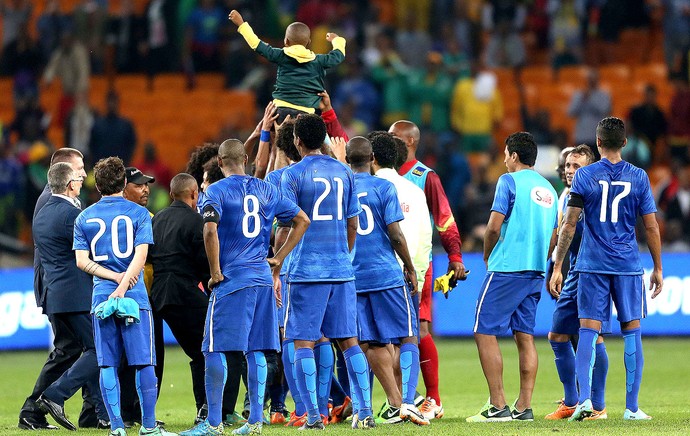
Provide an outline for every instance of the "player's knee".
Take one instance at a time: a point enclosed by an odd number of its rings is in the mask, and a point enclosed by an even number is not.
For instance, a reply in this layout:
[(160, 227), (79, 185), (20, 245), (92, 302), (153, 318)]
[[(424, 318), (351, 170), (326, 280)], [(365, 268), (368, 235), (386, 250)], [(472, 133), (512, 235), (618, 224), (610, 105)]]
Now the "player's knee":
[(623, 331), (625, 331), (639, 328), (640, 326), (640, 320), (631, 320), (633, 321), (623, 322), (620, 323), (622, 332)]
[(570, 338), (569, 335), (561, 334), (552, 332), (548, 332), (548, 340), (552, 342), (568, 342)]

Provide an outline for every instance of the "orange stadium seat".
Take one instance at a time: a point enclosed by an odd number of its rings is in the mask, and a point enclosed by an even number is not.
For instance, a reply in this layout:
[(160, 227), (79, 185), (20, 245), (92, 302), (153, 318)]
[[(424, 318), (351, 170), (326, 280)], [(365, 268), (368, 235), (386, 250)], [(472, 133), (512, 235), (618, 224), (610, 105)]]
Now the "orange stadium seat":
[(602, 66), (598, 69), (601, 81), (606, 81), (613, 82), (624, 83), (630, 80), (631, 76), (631, 71), (628, 65), (622, 64), (611, 64)]
[(554, 75), (552, 69), (548, 66), (544, 65), (535, 66), (525, 67), (521, 72), (521, 78), (523, 83), (529, 83), (533, 84), (538, 85), (546, 83), (550, 83), (554, 80)]
[(633, 79), (636, 81), (648, 83), (650, 82), (656, 84), (663, 83), (667, 83), (668, 77), (668, 72), (665, 63), (650, 63), (648, 64), (635, 66), (633, 69)]
[(555, 73), (556, 81), (560, 83), (568, 83), (577, 87), (585, 86), (587, 77), (588, 67), (582, 66), (567, 66), (561, 68)]

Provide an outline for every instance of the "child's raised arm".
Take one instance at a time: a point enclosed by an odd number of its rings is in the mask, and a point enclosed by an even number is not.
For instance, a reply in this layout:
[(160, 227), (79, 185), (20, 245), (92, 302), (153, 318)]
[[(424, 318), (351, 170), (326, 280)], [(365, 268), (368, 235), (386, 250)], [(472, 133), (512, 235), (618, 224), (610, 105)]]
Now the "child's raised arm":
[(248, 23), (244, 21), (240, 13), (236, 10), (232, 10), (228, 17), (232, 23), (238, 26), (238, 31), (243, 37), (252, 50), (254, 50), (271, 62), (278, 63), (283, 56), (283, 51), (280, 49), (272, 47), (268, 44), (260, 40)]

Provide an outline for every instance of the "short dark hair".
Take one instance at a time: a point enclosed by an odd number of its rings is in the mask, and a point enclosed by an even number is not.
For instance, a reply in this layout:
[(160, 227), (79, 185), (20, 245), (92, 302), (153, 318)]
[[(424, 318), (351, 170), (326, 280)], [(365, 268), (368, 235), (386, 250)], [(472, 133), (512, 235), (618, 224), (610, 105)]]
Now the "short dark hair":
[(400, 138), (394, 135), (394, 139), (396, 146), (397, 157), (396, 161), (395, 166), (396, 171), (402, 167), (407, 160), (408, 151), (406, 143)]
[(223, 179), (225, 177), (219, 165), (217, 159), (210, 159), (203, 167), (203, 172), (206, 173), (206, 179), (210, 185), (211, 184)]
[(522, 164), (532, 167), (535, 164), (537, 155), (537, 145), (532, 135), (527, 132), (517, 132), (508, 136), (505, 141), (509, 154), (517, 153), (519, 159)]
[(94, 168), (95, 184), (101, 195), (112, 195), (124, 191), (126, 179), (125, 176), (125, 167), (123, 161), (118, 157), (110, 157), (99, 160), (96, 164)]
[(206, 143), (202, 146), (197, 148), (191, 155), (188, 163), (185, 172), (193, 176), (197, 182), (200, 187), (203, 182), (203, 173), (204, 171), (203, 166), (218, 155), (219, 144), (215, 143)]
[(397, 160), (397, 156), (398, 156), (396, 143), (393, 135), (384, 131), (375, 131), (368, 134), (367, 138), (371, 142), (374, 158), (380, 167), (385, 168), (394, 168)]
[(310, 150), (317, 150), (323, 145), (326, 134), (326, 127), (324, 122), (320, 116), (313, 114), (300, 114), (296, 121), (294, 128), (294, 135), (299, 138), (305, 147)]
[(593, 152), (591, 147), (586, 144), (580, 144), (572, 149), (567, 155), (575, 154), (582, 155), (586, 157), (589, 164), (594, 163), (596, 159)]
[(72, 148), (64, 147), (59, 149), (54, 152), (51, 158), (50, 165), (52, 165), (56, 163), (65, 162), (69, 163), (73, 158), (77, 157), (83, 159), (83, 154), (79, 150)]
[(600, 139), (602, 148), (610, 150), (620, 150), (625, 144), (626, 135), (624, 122), (620, 119), (615, 117), (606, 117), (599, 122), (596, 129), (596, 135), (598, 139)]
[(275, 142), (277, 148), (285, 153), (288, 159), (292, 160), (294, 162), (298, 162), (302, 159), (294, 143), (294, 137), (295, 121), (289, 120), (283, 123), (277, 132)]
[(190, 175), (186, 173), (180, 173), (173, 177), (170, 183), (170, 193), (175, 200), (183, 199), (188, 192), (190, 197), (193, 192), (197, 188), (195, 179)]

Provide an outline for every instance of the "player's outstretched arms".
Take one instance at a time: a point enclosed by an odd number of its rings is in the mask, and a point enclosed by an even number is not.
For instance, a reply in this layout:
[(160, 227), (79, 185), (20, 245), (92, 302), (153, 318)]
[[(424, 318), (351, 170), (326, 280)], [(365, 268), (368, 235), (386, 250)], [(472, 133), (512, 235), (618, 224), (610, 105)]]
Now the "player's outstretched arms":
[(311, 222), (305, 212), (300, 209), (300, 211), (292, 220), (292, 226), (283, 245), (281, 247), (275, 254), (273, 258), (266, 259), (272, 268), (279, 269), (282, 265), (285, 258), (294, 248), (305, 233)]
[(663, 284), (663, 279), (661, 257), (661, 250), (660, 233), (658, 224), (655, 213), (647, 214), (642, 216), (645, 228), (648, 246), (654, 263), (654, 268), (650, 278), (650, 286), (649, 290), (652, 291), (652, 298), (656, 298), (662, 290)]
[(258, 151), (255, 160), (255, 171), (254, 176), (263, 179), (266, 175), (270, 153), (269, 149), (271, 140), (270, 131), (278, 117), (277, 108), (272, 100), (265, 109), (264, 117), (263, 117)]

